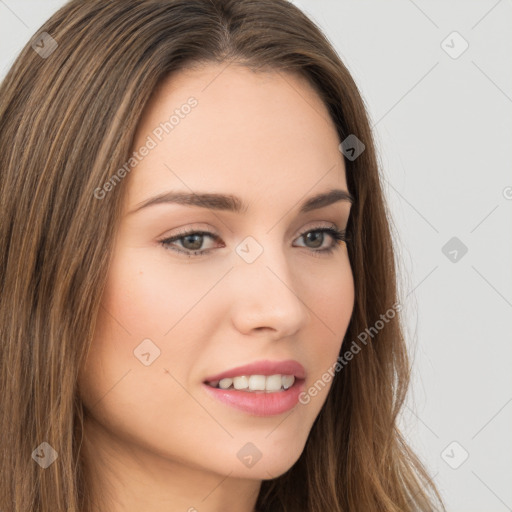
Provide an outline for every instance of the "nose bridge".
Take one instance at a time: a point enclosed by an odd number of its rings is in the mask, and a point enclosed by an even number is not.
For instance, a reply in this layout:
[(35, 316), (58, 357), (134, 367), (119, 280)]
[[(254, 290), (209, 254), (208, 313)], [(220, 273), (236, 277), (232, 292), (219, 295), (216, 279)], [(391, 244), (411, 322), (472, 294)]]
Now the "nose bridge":
[(232, 277), (235, 281), (236, 297), (233, 313), (233, 320), (241, 331), (247, 332), (253, 329), (270, 328), (278, 331), (278, 336), (289, 336), (302, 327), (309, 320), (309, 312), (297, 289), (297, 282), (287, 254), (277, 237), (259, 235), (259, 239), (249, 235), (236, 246), (235, 268)]

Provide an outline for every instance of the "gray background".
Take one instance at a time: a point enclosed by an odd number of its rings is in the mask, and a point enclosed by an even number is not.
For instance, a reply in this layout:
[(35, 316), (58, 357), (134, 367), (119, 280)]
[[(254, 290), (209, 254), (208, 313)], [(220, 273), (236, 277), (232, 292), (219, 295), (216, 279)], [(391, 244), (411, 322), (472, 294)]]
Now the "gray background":
[[(512, 183), (510, 146), (512, 141), (512, 59), (512, 0), (451, 1), (401, 0), (293, 0), (322, 27), (358, 83), (372, 119), (388, 198), (394, 219), (406, 327), (414, 366), (413, 383), (401, 422), (405, 435), (429, 468), (445, 498), (450, 512), (500, 512), (512, 509), (512, 314)], [(66, 2), (61, 1), (0, 0), (0, 77), (4, 76), (19, 51), (50, 15)], [(465, 40), (469, 46), (461, 55)]]

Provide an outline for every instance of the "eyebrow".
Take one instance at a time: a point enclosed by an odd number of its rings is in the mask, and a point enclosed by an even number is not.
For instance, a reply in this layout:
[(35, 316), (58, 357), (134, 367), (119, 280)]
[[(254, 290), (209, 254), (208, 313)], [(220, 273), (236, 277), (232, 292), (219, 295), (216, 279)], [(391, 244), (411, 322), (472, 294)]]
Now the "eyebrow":
[[(131, 214), (153, 205), (170, 203), (207, 208), (212, 210), (227, 211), (238, 213), (245, 213), (247, 210), (247, 206), (241, 199), (236, 196), (228, 194), (208, 193), (166, 192), (146, 200), (141, 203), (133, 210), (128, 214)], [(309, 198), (301, 204), (299, 212), (301, 214), (328, 206), (339, 201), (346, 201), (353, 204), (356, 200), (348, 191), (340, 189), (331, 189), (329, 191), (317, 194)]]

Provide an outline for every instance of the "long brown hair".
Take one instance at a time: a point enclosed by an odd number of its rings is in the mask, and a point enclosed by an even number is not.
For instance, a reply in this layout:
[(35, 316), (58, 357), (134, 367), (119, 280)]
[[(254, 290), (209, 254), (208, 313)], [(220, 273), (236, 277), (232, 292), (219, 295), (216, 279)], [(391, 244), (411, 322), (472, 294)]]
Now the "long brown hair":
[[(77, 390), (77, 376), (94, 333), (126, 180), (119, 182), (103, 201), (94, 192), (111, 178), (129, 157), (137, 123), (151, 94), (165, 76), (201, 62), (238, 63), (255, 70), (263, 69), (300, 74), (308, 79), (327, 106), (341, 141), (353, 133), (366, 147), (358, 159), (345, 158), (348, 189), (355, 198), (348, 226), (348, 250), (355, 281), (355, 305), (341, 353), (398, 301), (389, 215), (383, 197), (375, 148), (363, 99), (345, 66), (317, 26), (288, 0), (72, 0), (52, 16), (20, 53), (0, 87), (0, 199), (2, 214), (0, 229), (0, 430), (1, 434), (0, 509), (16, 512), (87, 511), (92, 509), (81, 454), (83, 411)], [(355, 358), (337, 372), (331, 389), (298, 461), (282, 476), (262, 483), (256, 509), (265, 512), (429, 511), (443, 504), (434, 484), (397, 429), (396, 421), (408, 387), (409, 364), (398, 312), (362, 348)], [(56, 462), (43, 470), (31, 454), (45, 441), (59, 454)]]

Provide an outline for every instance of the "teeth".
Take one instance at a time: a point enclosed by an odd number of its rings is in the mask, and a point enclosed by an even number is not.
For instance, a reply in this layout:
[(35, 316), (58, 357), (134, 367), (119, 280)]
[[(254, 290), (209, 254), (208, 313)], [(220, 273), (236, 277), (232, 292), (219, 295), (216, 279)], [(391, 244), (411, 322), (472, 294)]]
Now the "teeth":
[(235, 389), (240, 390), (249, 388), (249, 380), (247, 376), (241, 376), (239, 377), (235, 377), (233, 380), (233, 385)]
[(282, 383), (282, 379), (281, 375), (271, 375), (273, 376), (268, 376), (265, 380), (265, 390), (270, 391), (277, 391), (281, 389)]
[(283, 375), (282, 378), (282, 384), (285, 390), (289, 388), (294, 384), (295, 378), (293, 375)]
[(262, 375), (251, 375), (249, 378), (249, 390), (254, 391), (261, 391), (265, 390), (265, 385), (266, 377)]
[(275, 374), (277, 375), (265, 376), (261, 375), (239, 376), (232, 378), (225, 378), (218, 381), (213, 381), (209, 383), (212, 387), (217, 387), (221, 389), (231, 389), (253, 391), (277, 392), (283, 389), (286, 390), (290, 388), (295, 382), (295, 377), (292, 375), (285, 375)]
[(219, 384), (218, 384), (221, 389), (227, 389), (232, 385), (233, 381), (233, 379), (229, 378), (224, 378), (219, 381)]

